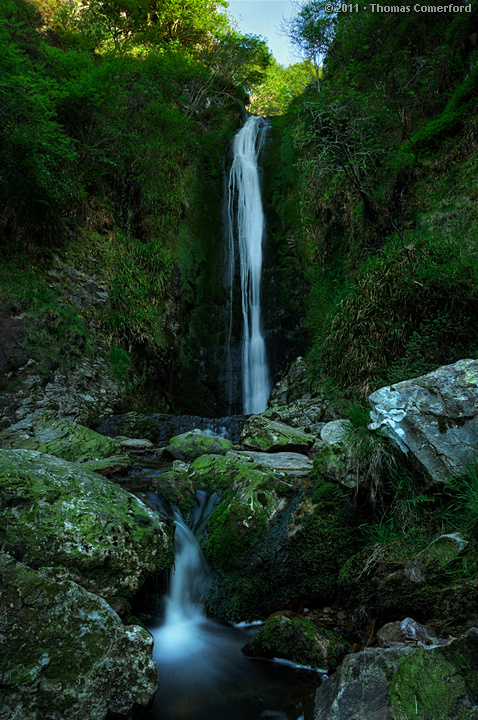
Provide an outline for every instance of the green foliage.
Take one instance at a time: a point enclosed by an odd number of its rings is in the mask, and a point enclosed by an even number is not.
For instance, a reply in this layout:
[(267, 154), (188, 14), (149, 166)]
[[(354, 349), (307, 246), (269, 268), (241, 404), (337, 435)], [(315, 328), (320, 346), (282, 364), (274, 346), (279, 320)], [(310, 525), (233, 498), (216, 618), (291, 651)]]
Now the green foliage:
[(273, 116), (285, 113), (293, 99), (300, 95), (304, 90), (307, 84), (313, 80), (313, 68), (310, 62), (306, 61), (285, 67), (272, 60), (266, 72), (264, 81), (255, 87), (249, 109), (251, 113), (264, 116)]

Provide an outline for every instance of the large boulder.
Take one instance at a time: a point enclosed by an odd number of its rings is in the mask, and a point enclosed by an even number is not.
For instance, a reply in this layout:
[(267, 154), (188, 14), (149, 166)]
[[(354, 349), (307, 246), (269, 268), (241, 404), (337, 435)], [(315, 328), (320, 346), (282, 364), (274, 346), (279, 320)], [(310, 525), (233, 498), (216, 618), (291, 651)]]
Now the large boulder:
[(305, 477), (309, 475), (313, 468), (313, 463), (308, 457), (300, 453), (286, 452), (269, 453), (249, 451), (239, 451), (234, 454), (240, 458), (249, 458), (259, 463), (276, 471), (284, 472), (299, 477)]
[(0, 718), (22, 720), (103, 720), (109, 712), (117, 720), (131, 718), (138, 709), (146, 710), (152, 701), (158, 685), (158, 672), (152, 657), (152, 638), (147, 631), (137, 625), (123, 626), (118, 616), (106, 602), (70, 580), (55, 581), (16, 561), (4, 552), (0, 552), (0, 695), (1, 699)]
[(245, 447), (253, 450), (274, 452), (288, 450), (302, 452), (306, 452), (313, 444), (315, 439), (314, 436), (280, 422), (270, 420), (262, 415), (253, 415), (245, 422), (241, 437), (241, 441)]
[(369, 649), (347, 656), (338, 671), (319, 688), (316, 694), (315, 720), (419, 720), (471, 720), (478, 717), (478, 628), (472, 628), (464, 636), (445, 646), (391, 648), (387, 649)]
[(343, 639), (331, 632), (317, 627), (312, 620), (288, 611), (281, 611), (270, 616), (263, 626), (243, 649), (244, 654), (254, 657), (286, 659), (298, 664), (306, 665), (323, 670), (335, 669), (345, 654), (347, 647)]
[(478, 360), (465, 359), (451, 365), (441, 367), (429, 374), (380, 389), (370, 395), (372, 429), (379, 428), (387, 435), (406, 453), (410, 452), (429, 479), (427, 485), (433, 482), (444, 482), (453, 475), (463, 474), (464, 466), (478, 456)]
[(147, 577), (171, 566), (173, 559), (172, 541), (166, 523), (136, 497), (91, 471), (83, 470), (81, 466), (40, 452), (27, 450), (0, 450), (0, 545), (14, 557), (35, 569), (48, 566), (56, 577), (67, 578), (104, 597), (119, 595), (130, 596), (137, 592)]
[(191, 461), (201, 456), (210, 454), (223, 455), (234, 447), (232, 442), (221, 437), (205, 433), (198, 429), (194, 429), (185, 433), (172, 438), (164, 450), (176, 459), (184, 461), (186, 460)]
[(109, 438), (101, 435), (88, 428), (63, 417), (59, 418), (52, 412), (36, 412), (0, 433), (0, 448), (7, 449), (19, 449), (34, 450), (74, 462), (94, 461), (118, 454), (118, 444)]

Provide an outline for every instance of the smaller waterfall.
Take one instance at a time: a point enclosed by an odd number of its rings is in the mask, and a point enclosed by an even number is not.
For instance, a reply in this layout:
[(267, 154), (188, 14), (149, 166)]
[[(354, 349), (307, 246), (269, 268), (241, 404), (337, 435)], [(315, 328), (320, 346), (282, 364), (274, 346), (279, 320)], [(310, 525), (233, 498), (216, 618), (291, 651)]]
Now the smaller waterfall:
[[(233, 147), (233, 159), (229, 179), (228, 214), (229, 231), (228, 236), (229, 252), (228, 275), (227, 279), (231, 295), (230, 306), (232, 314), (232, 292), (235, 268), (234, 257), (234, 240), (237, 233), (240, 262), (243, 325), (242, 377), (243, 385), (243, 406), (245, 414), (260, 413), (266, 408), (270, 390), (269, 374), (264, 340), (261, 329), (261, 306), (260, 302), (262, 263), (262, 245), (264, 230), (264, 220), (258, 164), (258, 157), (264, 142), (266, 124), (262, 118), (251, 116), (234, 138)], [(231, 337), (232, 315), (229, 319), (228, 336), (229, 344)]]

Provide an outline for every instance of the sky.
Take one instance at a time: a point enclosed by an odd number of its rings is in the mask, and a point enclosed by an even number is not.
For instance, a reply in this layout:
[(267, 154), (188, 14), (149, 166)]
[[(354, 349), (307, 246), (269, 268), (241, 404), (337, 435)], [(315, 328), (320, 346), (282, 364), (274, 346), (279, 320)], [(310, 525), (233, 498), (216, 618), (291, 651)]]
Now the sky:
[(282, 65), (287, 66), (301, 60), (292, 51), (287, 38), (279, 36), (277, 28), (283, 16), (287, 18), (292, 15), (292, 6), (290, 0), (228, 0), (229, 4), (228, 10), (238, 23), (239, 31), (244, 34), (251, 34), (260, 35), (267, 39), (267, 43), (277, 61)]

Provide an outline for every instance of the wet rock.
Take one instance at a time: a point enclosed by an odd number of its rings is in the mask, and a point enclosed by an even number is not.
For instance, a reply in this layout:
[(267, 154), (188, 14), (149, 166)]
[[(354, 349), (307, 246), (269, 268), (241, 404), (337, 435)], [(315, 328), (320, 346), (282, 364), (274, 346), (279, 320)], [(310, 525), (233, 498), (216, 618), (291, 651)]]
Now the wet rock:
[(103, 436), (84, 426), (75, 423), (65, 418), (59, 418), (52, 412), (44, 412), (38, 411), (0, 433), (0, 447), (4, 449), (20, 449), (35, 450), (67, 460), (81, 462), (92, 460), (97, 460), (117, 454), (118, 450), (117, 444), (109, 438)]
[(123, 474), (134, 464), (130, 456), (126, 455), (116, 455), (103, 459), (86, 461), (81, 463), (82, 469), (89, 470), (107, 477)]
[(391, 438), (402, 451), (411, 454), (426, 475), (425, 485), (444, 482), (451, 476), (463, 473), (464, 464), (473, 460), (478, 454), (478, 360), (465, 359), (451, 365), (441, 367), (429, 374), (379, 389), (369, 397), (371, 408), (372, 429), (378, 429)]
[(22, 720), (102, 720), (110, 713), (119, 720), (132, 718), (136, 710), (146, 710), (152, 701), (158, 685), (157, 665), (152, 661), (152, 639), (149, 633), (138, 625), (123, 626), (119, 617), (105, 601), (69, 580), (55, 581), (16, 561), (4, 552), (0, 552), (0, 634), (2, 649), (0, 655), (1, 717)]
[(347, 646), (343, 639), (331, 632), (317, 627), (311, 620), (295, 613), (287, 611), (283, 611), (274, 614), (269, 617), (261, 630), (257, 632), (243, 650), (246, 655), (254, 657), (286, 659), (298, 664), (311, 666), (323, 670), (335, 669), (345, 654)]
[(34, 451), (26, 450), (0, 450), (0, 543), (13, 557), (35, 569), (49, 567), (53, 577), (71, 579), (89, 590), (105, 597), (119, 595), (128, 597), (136, 593), (146, 579), (156, 572), (170, 567), (174, 558), (169, 527), (136, 497), (93, 472), (82, 469), (80, 465)]
[(129, 438), (120, 442), (120, 446), (122, 449), (132, 453), (150, 450), (154, 447), (152, 442), (144, 438), (138, 439)]
[(221, 437), (204, 433), (200, 429), (195, 429), (188, 432), (172, 438), (164, 450), (178, 460), (193, 460), (203, 455), (215, 454), (220, 455), (224, 454), (234, 447), (232, 442)]
[(289, 426), (302, 429), (309, 428), (305, 431), (315, 434), (314, 430), (318, 430), (324, 423), (320, 422), (324, 414), (324, 407), (322, 402), (317, 398), (308, 396), (301, 398), (290, 404), (284, 405), (278, 405), (264, 411), (261, 415), (271, 420), (281, 422)]
[(306, 456), (299, 453), (285, 452), (270, 453), (249, 451), (238, 451), (234, 454), (240, 458), (250, 458), (254, 461), (278, 471), (289, 473), (297, 477), (305, 477), (309, 475), (313, 467), (312, 461)]
[(241, 441), (245, 447), (253, 450), (275, 452), (273, 451), (288, 450), (302, 452), (306, 452), (314, 444), (315, 437), (295, 428), (290, 427), (282, 423), (270, 420), (262, 415), (255, 415), (246, 420), (241, 436)]
[(405, 618), (405, 620), (388, 623), (381, 628), (377, 633), (377, 640), (379, 647), (383, 648), (388, 647), (392, 647), (397, 644), (416, 643), (420, 642), (425, 645), (434, 645), (438, 643), (438, 637), (425, 626), (417, 622), (411, 618)]
[(404, 570), (405, 576), (414, 583), (422, 583), (426, 581), (426, 566), (430, 561), (437, 560), (445, 564), (457, 556), (468, 544), (458, 533), (453, 533), (440, 536), (408, 562)]
[(291, 365), (285, 377), (280, 380), (274, 387), (269, 398), (269, 407), (282, 406), (294, 401), (301, 397), (309, 391), (309, 385), (307, 377), (307, 369), (305, 361), (303, 357), (298, 357)]
[(159, 428), (157, 423), (154, 418), (134, 412), (130, 412), (121, 416), (117, 424), (115, 434), (124, 435), (129, 438), (138, 439), (146, 439), (152, 443), (156, 442), (159, 434)]
[(470, 720), (478, 715), (478, 629), (474, 628), (445, 647), (416, 648), (409, 646), (401, 648), (369, 649), (347, 656), (337, 672), (317, 690), (315, 706), (315, 720), (419, 720)]

